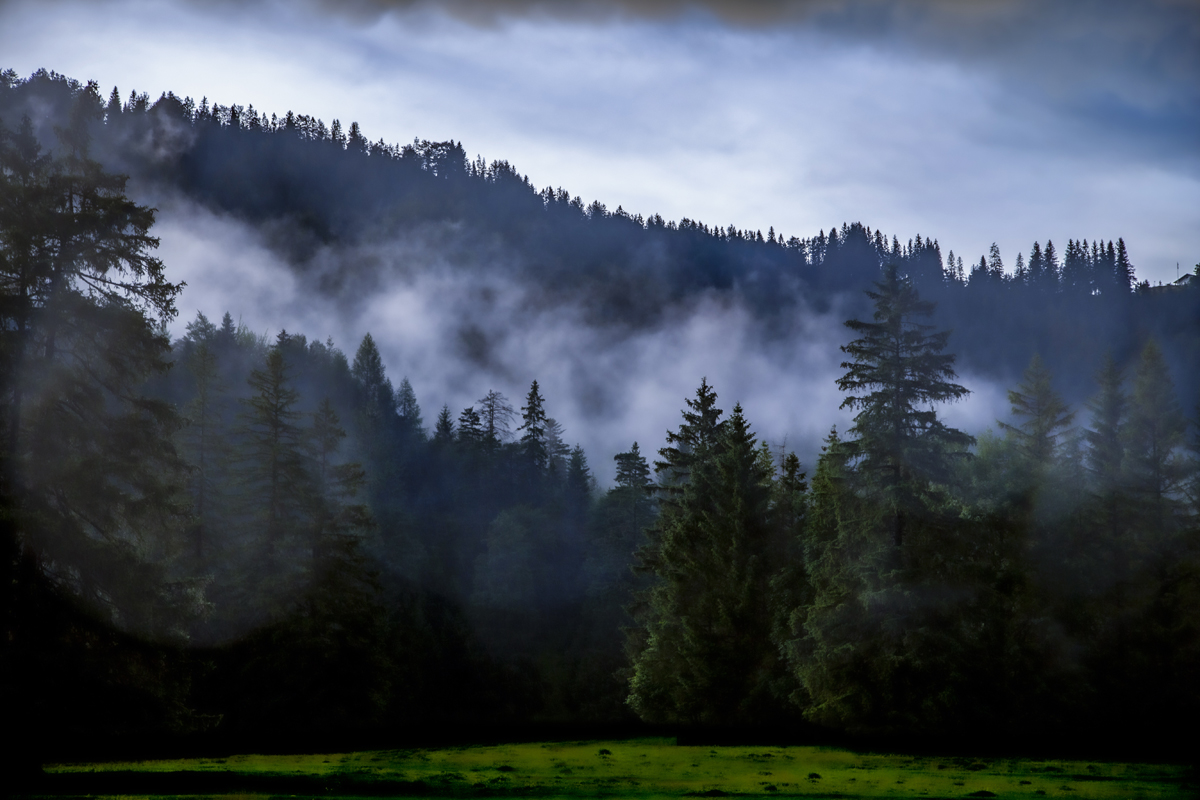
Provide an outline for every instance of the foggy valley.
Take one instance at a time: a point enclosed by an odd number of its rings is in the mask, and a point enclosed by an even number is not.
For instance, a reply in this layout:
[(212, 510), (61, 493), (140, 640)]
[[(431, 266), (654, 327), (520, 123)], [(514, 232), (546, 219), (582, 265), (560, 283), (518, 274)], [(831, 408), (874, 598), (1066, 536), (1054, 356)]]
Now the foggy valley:
[[(977, 209), (973, 151), (908, 142), (921, 156), (890, 175), (881, 153), (916, 130), (851, 134), (866, 167), (848, 179), (836, 151), (796, 207), (773, 206), (792, 156), (732, 179), (713, 153), (770, 150), (732, 127), (647, 169), (602, 130), (578, 137), (586, 168), (549, 133), (483, 159), (465, 139), (390, 141), (354, 121), (361, 104), (320, 119), (310, 108), (274, 109), (275, 97), (151, 94), (45, 69), (0, 71), (0, 405), (3, 409), (4, 691), (12, 724), (24, 733), (4, 763), (41, 784), (43, 763), (121, 755), (227, 753), (664, 735), (702, 744), (759, 742), (1175, 759), (1189, 746), (1174, 733), (1200, 706), (1200, 273), (1193, 231), (1197, 152), (1186, 105), (1196, 54), (1178, 56), (1159, 82), (1130, 66), (1094, 74), (1057, 63), (1047, 34), (1016, 35), (1031, 20), (1059, 31), (1069, 18), (1017, 2), (961, 13), (914, 2), (862, 4), (863, 16), (806, 3), (594, 3), (547, 10), (540, 4), (313, 3), (293, 12), (255, 4), (244, 30), (283, 19), (299, 43), (321, 22), (404, 74), (384, 35), (414, 36), (458, 66), (542, 36), (630, 49), (663, 35), (666, 83), (698, 71), (687, 37), (719, 39), (733, 74), (746, 41), (774, 49), (794, 29), (802, 56), (777, 57), (843, 61), (876, 75), (880, 52), (925, 71), (943, 42), (945, 63), (1002, 76), (987, 91), (1024, 99), (1023, 125), (1056, 118), (1043, 138), (997, 126), (980, 139), (1012, 171)], [(1113, 164), (1103, 198), (1089, 182), (1039, 183), (1037, 163)], [(1161, 42), (1196, 15), (1162, 3), (1142, 29)], [(1109, 104), (1145, 111), (1063, 145)], [(483, 108), (499, 143), (522, 141), (514, 118)], [(691, 218), (742, 203), (754, 226)], [(918, 175), (963, 182), (962, 196), (934, 198)], [(521, 153), (540, 171), (571, 161), (562, 185), (529, 178)], [(40, 19), (28, 3), (0, 4), (0, 24)], [(1183, 188), (1142, 206), (1142, 190), (1167, 176)], [(615, 194), (586, 198), (565, 182), (576, 174)], [(544, 92), (571, 120), (575, 101), (557, 84)], [(693, 195), (706, 181), (729, 186), (729, 199)], [(211, 20), (207, 3), (162, 12)], [(1129, 38), (1105, 25), (1115, 52), (1128, 59)], [(1012, 64), (1018, 42), (1045, 73)], [(939, 65), (929, 85), (960, 91)], [(989, 12), (1002, 45), (983, 43)], [(640, 93), (628, 124), (645, 124)]]

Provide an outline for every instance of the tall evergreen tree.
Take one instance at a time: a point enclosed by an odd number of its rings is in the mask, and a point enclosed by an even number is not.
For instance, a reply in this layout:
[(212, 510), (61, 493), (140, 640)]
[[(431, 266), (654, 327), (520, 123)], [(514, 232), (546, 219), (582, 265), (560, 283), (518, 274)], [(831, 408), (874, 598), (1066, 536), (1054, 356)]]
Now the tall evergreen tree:
[(304, 433), (298, 422), (301, 413), (295, 408), (300, 394), (291, 384), (283, 353), (277, 343), (268, 353), (264, 367), (252, 371), (248, 382), (253, 394), (245, 401), (243, 435), (247, 442), (245, 487), (248, 492), (248, 502), (254, 506), (262, 522), (266, 545), (269, 551), (276, 549), (287, 535), (298, 533), (297, 527), (302, 526), (304, 503), (310, 488), (304, 455)]
[(444, 405), (439, 413), (435, 426), (433, 441), (441, 446), (445, 446), (454, 441), (455, 437), (455, 424), (448, 405)]
[(692, 466), (714, 445), (720, 430), (720, 417), (723, 411), (715, 406), (716, 393), (703, 377), (694, 399), (686, 400), (687, 408), (683, 410), (683, 423), (677, 431), (668, 431), (666, 437), (667, 445), (659, 450), (660, 460), (655, 462), (655, 470), (659, 477), (659, 488), (668, 494), (678, 490), (688, 481)]
[(356, 542), (372, 524), (370, 513), (366, 506), (355, 500), (365, 484), (365, 475), (361, 464), (341, 461), (338, 457), (346, 433), (329, 398), (324, 398), (312, 416), (312, 425), (308, 436), (312, 453), (312, 472), (313, 494), (307, 499), (313, 518), (312, 526), (312, 555), (315, 564), (328, 551), (347, 551), (341, 541), (349, 538)]
[(1143, 520), (1152, 533), (1162, 535), (1175, 526), (1173, 518), (1178, 510), (1178, 493), (1187, 477), (1189, 467), (1181, 452), (1187, 428), (1187, 421), (1182, 411), (1162, 352), (1154, 340), (1149, 340), (1142, 351), (1135, 373), (1126, 434), (1127, 471), (1130, 478), (1130, 487), (1143, 511)]
[[(0, 126), (0, 460), (0, 666), (6, 721), (21, 733), (0, 767), (10, 776), (29, 766), (50, 727), (88, 729), (102, 735), (137, 720), (138, 725), (171, 725), (136, 699), (148, 695), (186, 721), (188, 711), (163, 683), (162, 660), (142, 660), (104, 622), (150, 637), (184, 637), (192, 616), (203, 609), (203, 592), (191, 589), (179, 562), (188, 516), (184, 466), (172, 442), (182, 421), (171, 405), (143, 394), (144, 381), (166, 374), (169, 343), (163, 331), (181, 287), (167, 280), (161, 262), (152, 255), (159, 241), (149, 234), (155, 212), (125, 196), (126, 178), (105, 172), (90, 156), (90, 130), (104, 110), (94, 83), (78, 88), (53, 157), (43, 153), (28, 119), (14, 133)], [(99, 699), (110, 713), (84, 720)], [(109, 703), (98, 696), (104, 692), (125, 702)]]
[(352, 372), (364, 400), (365, 411), (369, 418), (378, 423), (383, 422), (389, 423), (396, 412), (396, 403), (395, 394), (391, 381), (387, 378), (381, 355), (371, 334), (367, 333), (361, 342), (353, 361)]
[(525, 486), (532, 499), (540, 499), (540, 494), (543, 489), (549, 462), (546, 438), (547, 424), (548, 419), (544, 409), (544, 399), (540, 394), (536, 379), (531, 385), (522, 410), (522, 424), (519, 429), (522, 433), (519, 444), (522, 469)]
[(407, 377), (405, 377), (396, 391), (396, 409), (402, 424), (406, 429), (414, 434), (420, 434), (423, 423), (420, 407), (414, 391)]
[(468, 448), (475, 448), (482, 447), (485, 434), (480, 416), (473, 407), (469, 407), (460, 412), (456, 440)]
[(1134, 268), (1129, 259), (1127, 250), (1123, 238), (1119, 238), (1116, 249), (1115, 254), (1109, 256), (1114, 262), (1115, 281), (1119, 294), (1126, 295), (1132, 292), (1136, 280)]
[(1059, 440), (1076, 416), (1052, 387), (1051, 376), (1039, 355), (1035, 354), (1025, 372), (1022, 383), (1014, 390), (1010, 390), (1008, 395), (1014, 417), (1024, 418), (1019, 425), (999, 423), (1018, 443), (1019, 449), (1036, 471), (1041, 472), (1053, 462), (1058, 453)]
[[(167, 544), (153, 535), (177, 537), (183, 518), (183, 466), (170, 441), (182, 421), (169, 405), (141, 396), (141, 384), (148, 376), (165, 373), (168, 344), (160, 326), (175, 316), (175, 299), (182, 287), (166, 280), (162, 263), (152, 254), (159, 241), (149, 234), (155, 211), (125, 197), (125, 177), (106, 173), (90, 155), (90, 126), (101, 117), (103, 107), (94, 83), (77, 92), (54, 157), (43, 154), (28, 118), (14, 133), (0, 127), (0, 354), (3, 359), (3, 448), (0, 454), (0, 501), (6, 510), (4, 553), (6, 568), (21, 549), (37, 560), (44, 577), (76, 575), (62, 583), (109, 613), (120, 611), (128, 621), (162, 605), (147, 557)], [(141, 571), (144, 581), (130, 581), (128, 575)]]
[(954, 382), (953, 355), (943, 353), (950, 332), (932, 332), (932, 327), (916, 320), (933, 313), (934, 304), (920, 299), (910, 280), (900, 275), (894, 263), (885, 269), (883, 278), (868, 295), (875, 303), (874, 322), (846, 321), (846, 326), (861, 336), (841, 348), (852, 360), (841, 364), (847, 372), (836, 384), (848, 395), (840, 407), (858, 410), (851, 430), (855, 437), (847, 446), (858, 459), (857, 470), (869, 484), (881, 492), (892, 511), (894, 544), (902, 544), (904, 521), (920, 483), (945, 479), (951, 457), (964, 454), (974, 437), (942, 424), (932, 405), (960, 399), (970, 392)]
[(693, 452), (689, 479), (671, 515), (664, 520), (654, 572), (659, 581), (650, 591), (644, 616), (645, 645), (634, 652), (629, 703), (646, 720), (722, 724), (758, 722), (773, 708), (769, 676), (776, 673), (776, 649), (771, 639), (770, 578), (774, 567), (769, 561), (770, 532), (768, 522), (770, 490), (758, 458), (756, 441), (738, 405), (711, 446)]
[(574, 517), (576, 522), (581, 522), (587, 510), (592, 489), (593, 479), (583, 448), (577, 444), (571, 449), (565, 477), (565, 494), (569, 517)]
[(210, 532), (219, 525), (219, 509), (223, 504), (220, 495), (225, 483), (222, 479), (229, 455), (223, 422), (224, 386), (218, 367), (217, 352), (214, 347), (218, 330), (199, 311), (196, 320), (188, 324), (186, 341), (191, 345), (186, 364), (195, 384), (195, 393), (187, 409), (188, 424), (183, 437), (187, 453), (193, 465), (192, 486), (195, 512), (194, 537), (195, 554), (198, 559), (204, 559), (206, 542)]
[(1128, 400), (1122, 387), (1123, 380), (1121, 371), (1110, 355), (1106, 355), (1101, 368), (1096, 375), (1099, 392), (1087, 406), (1092, 413), (1091, 428), (1085, 433), (1089, 446), (1088, 464), (1101, 493), (1115, 490), (1121, 481), (1124, 449), (1123, 431), (1127, 416)]

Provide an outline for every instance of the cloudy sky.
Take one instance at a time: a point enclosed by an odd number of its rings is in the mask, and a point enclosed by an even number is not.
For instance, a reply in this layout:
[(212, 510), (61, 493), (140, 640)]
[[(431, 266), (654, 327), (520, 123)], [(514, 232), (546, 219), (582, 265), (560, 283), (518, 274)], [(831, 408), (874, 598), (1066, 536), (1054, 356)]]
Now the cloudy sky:
[[(510, 161), (537, 186), (553, 185), (627, 211), (807, 237), (844, 221), (860, 221), (901, 238), (930, 235), (971, 263), (997, 241), (1008, 268), (1034, 241), (1125, 237), (1140, 278), (1168, 282), (1200, 260), (1200, 6), (1194, 2), (849, 2), (520, 2), (203, 2), (0, 0), (0, 65), (26, 75), (42, 67), (128, 93), (168, 91), (281, 115), (289, 111), (360, 124), (371, 140), (459, 139), (469, 154)], [(696, 373), (715, 373), (698, 355), (738, 347), (717, 309), (682, 321), (671, 337), (628, 343), (608, 354), (674, 366), (676, 372), (626, 399), (626, 413), (611, 415), (611, 437), (644, 437), (626, 424), (633, 411), (650, 414), (655, 437), (669, 424)], [(830, 380), (804, 380), (815, 368), (801, 352), (775, 356), (746, 348), (753, 358), (729, 357), (723, 378), (744, 384), (774, 380), (777, 389), (756, 402), (773, 435), (814, 439), (830, 420), (805, 417), (795, 397), (836, 406)], [(214, 270), (224, 260), (211, 243), (252, 235), (223, 220), (163, 208), (164, 257)], [(190, 276), (185, 310), (252, 295), (245, 268), (201, 283)], [(481, 391), (430, 372), (417, 393), (460, 403)], [(976, 392), (976, 417), (993, 420), (1004, 394), (994, 387)], [(322, 333), (318, 321), (275, 307), (273, 322)], [(286, 275), (264, 272), (265, 250), (253, 273), (276, 289)], [(381, 300), (376, 327), (388, 325), (390, 302), (405, 303), (402, 293)], [(421, 348), (396, 345), (392, 360), (414, 359)], [(786, 362), (796, 385), (778, 389), (778, 374)], [(836, 343), (829, 343), (821, 374), (835, 368)], [(590, 351), (586, 336), (575, 344), (580, 360)], [(558, 359), (566, 388), (571, 359)], [(362, 333), (339, 325), (342, 341)], [(676, 398), (654, 416), (664, 394)]]
[(1008, 265), (1035, 240), (1125, 236), (1141, 277), (1164, 281), (1200, 260), (1200, 9), (1195, 2), (1112, 3), (792, 2), (459, 2), (432, 4), (362, 0), (350, 3), (116, 2), (0, 2), (0, 61), (24, 76), (41, 67), (156, 97), (164, 90), (280, 114), (289, 110), (360, 123), (372, 140), (457, 139), (471, 155), (510, 160), (538, 186), (551, 184), (628, 211), (805, 235), (855, 219), (905, 239), (921, 231), (972, 261), (997, 241)]

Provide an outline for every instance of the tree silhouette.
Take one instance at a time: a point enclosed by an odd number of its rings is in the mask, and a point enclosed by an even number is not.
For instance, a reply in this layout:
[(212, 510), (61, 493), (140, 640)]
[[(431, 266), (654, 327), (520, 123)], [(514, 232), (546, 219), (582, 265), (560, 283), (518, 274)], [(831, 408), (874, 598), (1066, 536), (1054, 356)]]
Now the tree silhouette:
[(844, 324), (860, 336), (841, 348), (853, 360), (841, 363), (847, 373), (836, 382), (840, 390), (850, 393), (840, 406), (857, 410), (851, 432), (855, 438), (846, 444), (857, 459), (858, 474), (884, 495), (894, 514), (894, 544), (902, 544), (904, 516), (919, 483), (944, 479), (951, 457), (961, 455), (975, 439), (960, 431), (946, 426), (938, 419), (933, 404), (961, 399), (970, 392), (954, 382), (953, 355), (943, 353), (950, 332), (931, 332), (933, 327), (916, 321), (933, 313), (934, 303), (921, 300), (911, 282), (892, 264), (885, 268), (883, 279), (867, 295), (875, 302), (874, 322), (851, 320)]

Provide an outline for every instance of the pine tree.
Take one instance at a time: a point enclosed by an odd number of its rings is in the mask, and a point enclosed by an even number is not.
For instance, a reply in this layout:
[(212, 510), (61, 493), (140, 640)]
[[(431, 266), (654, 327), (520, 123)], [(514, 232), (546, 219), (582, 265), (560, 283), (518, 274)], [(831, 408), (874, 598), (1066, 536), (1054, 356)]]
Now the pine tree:
[[(689, 452), (688, 478), (659, 525), (660, 536), (650, 566), (658, 582), (646, 594), (638, 617), (642, 627), (632, 638), (633, 662), (628, 704), (645, 720), (715, 724), (744, 723), (760, 719), (772, 706), (769, 677), (777, 673), (771, 633), (770, 577), (775, 566), (770, 563), (769, 486), (759, 461), (755, 439), (738, 405), (710, 444), (701, 442)], [(715, 425), (713, 406), (715, 393), (704, 383), (680, 432), (701, 424)], [(691, 437), (676, 436), (672, 441), (684, 445)]]
[(1136, 282), (1135, 271), (1129, 259), (1124, 239), (1119, 237), (1116, 249), (1115, 256), (1110, 255), (1114, 262), (1114, 269), (1115, 281), (1118, 291), (1122, 295), (1127, 295), (1132, 292)]
[(1028, 265), (1028, 281), (1029, 285), (1040, 288), (1044, 287), (1046, 266), (1045, 259), (1040, 244), (1035, 241), (1030, 254)]
[(188, 324), (185, 342), (191, 347), (186, 362), (195, 384), (195, 393), (187, 409), (188, 424), (183, 437), (187, 453), (193, 465), (192, 488), (196, 521), (193, 527), (195, 554), (198, 559), (203, 559), (209, 533), (221, 523), (219, 510), (223, 505), (221, 494), (224, 484), (222, 480), (229, 454), (223, 425), (224, 387), (218, 368), (218, 358), (214, 345), (218, 330), (198, 311), (196, 321)]
[(1048, 240), (1044, 252), (1044, 266), (1042, 272), (1043, 290), (1049, 292), (1053, 292), (1058, 291), (1061, 274), (1061, 269), (1058, 258), (1057, 253), (1052, 241)]
[(847, 446), (857, 458), (857, 471), (869, 485), (882, 494), (892, 513), (894, 544), (902, 544), (904, 520), (922, 483), (946, 479), (950, 458), (963, 455), (974, 438), (941, 423), (932, 405), (960, 399), (970, 392), (953, 381), (955, 356), (943, 353), (950, 332), (931, 333), (932, 327), (915, 321), (917, 317), (930, 316), (935, 304), (920, 299), (910, 280), (900, 275), (894, 263), (885, 269), (883, 280), (875, 284), (877, 290), (866, 292), (875, 303), (874, 322), (851, 320), (844, 324), (861, 336), (841, 349), (853, 359), (842, 364), (847, 373), (837, 381), (838, 388), (849, 394), (840, 406), (858, 410), (851, 430), (855, 437)]
[(270, 553), (277, 549), (287, 535), (299, 533), (303, 518), (304, 502), (310, 489), (309, 478), (305, 465), (303, 431), (297, 423), (300, 415), (295, 407), (300, 395), (290, 384), (287, 365), (278, 342), (268, 353), (264, 367), (252, 371), (247, 383), (254, 392), (244, 403), (243, 436), (247, 443), (245, 459), (245, 488), (248, 492), (248, 498), (262, 522), (266, 547)]
[(1177, 495), (1188, 475), (1188, 465), (1179, 451), (1184, 442), (1188, 424), (1176, 395), (1166, 362), (1156, 342), (1151, 338), (1143, 349), (1135, 373), (1126, 434), (1126, 462), (1131, 488), (1142, 510), (1142, 521), (1152, 534), (1164, 534), (1173, 528), (1173, 518), (1178, 511)]
[(559, 480), (566, 475), (572, 450), (565, 442), (563, 437), (565, 432), (561, 424), (555, 419), (547, 417), (545, 435), (548, 466), (548, 471)]
[(592, 489), (593, 480), (584, 450), (577, 444), (571, 449), (565, 477), (565, 492), (569, 517), (573, 517), (576, 522), (581, 522), (586, 514)]
[(644, 582), (644, 577), (636, 580), (632, 570), (635, 553), (643, 537), (643, 529), (653, 521), (655, 508), (651, 493), (650, 468), (635, 442), (630, 451), (613, 456), (617, 466), (616, 486), (609, 490), (598, 502), (583, 566), (588, 595), (592, 602), (604, 603), (615, 626), (628, 627), (629, 621), (624, 611), (635, 583)]
[[(137, 698), (150, 698), (188, 720), (187, 708), (164, 675), (168, 658), (155, 654), (135, 663), (155, 639), (184, 640), (190, 624), (204, 608), (203, 589), (188, 577), (182, 559), (189, 516), (185, 466), (172, 443), (183, 421), (170, 404), (144, 395), (144, 384), (167, 373), (170, 344), (164, 331), (181, 286), (170, 283), (153, 251), (159, 242), (150, 233), (155, 211), (125, 197), (125, 178), (107, 173), (89, 155), (89, 128), (101, 119), (104, 108), (94, 84), (73, 88), (74, 100), (53, 156), (44, 154), (27, 118), (13, 133), (0, 126), (0, 452), (0, 670), (4, 680), (6, 721), (23, 736), (3, 757), (5, 776), (36, 768), (36, 749), (66, 728), (115, 730), (150, 709)], [(114, 711), (103, 720), (85, 719), (79, 707), (98, 702)], [(151, 713), (152, 723), (170, 728), (169, 712)], [(139, 644), (115, 632), (113, 625), (135, 633)], [(5, 72), (0, 83), (7, 90), (11, 73)]]
[(659, 488), (669, 495), (687, 482), (692, 467), (698, 458), (714, 445), (720, 430), (719, 421), (722, 411), (715, 406), (716, 393), (703, 377), (695, 399), (686, 401), (688, 408), (682, 412), (684, 421), (677, 432), (668, 431), (666, 436), (667, 446), (659, 450), (660, 460), (655, 462), (655, 470), (659, 477)]
[(1124, 448), (1123, 431), (1128, 409), (1128, 399), (1122, 388), (1123, 378), (1120, 370), (1110, 355), (1106, 355), (1101, 368), (1095, 377), (1100, 391), (1088, 405), (1092, 415), (1091, 429), (1085, 434), (1089, 445), (1088, 463), (1095, 481), (1101, 492), (1110, 492), (1115, 490), (1121, 482)]
[(833, 428), (824, 441), (812, 481), (810, 502), (803, 537), (803, 564), (811, 598), (794, 606), (783, 646), (799, 686), (790, 699), (810, 718), (822, 725), (843, 726), (861, 717), (861, 678), (854, 662), (858, 649), (851, 642), (867, 642), (857, 601), (863, 589), (861, 570), (855, 568), (868, 544), (860, 534), (870, 516), (851, 488), (851, 451)]
[(125, 197), (125, 177), (108, 174), (90, 156), (89, 126), (101, 118), (103, 106), (94, 83), (78, 90), (53, 157), (44, 154), (27, 118), (14, 133), (0, 128), (0, 373), (4, 419), (0, 453), (0, 504), (4, 509), (4, 592), (13, 586), (9, 570), (22, 550), (44, 581), (56, 583), (106, 615), (131, 622), (159, 618), (145, 629), (160, 633), (170, 617), (158, 567), (174, 549), (186, 517), (183, 465), (171, 442), (182, 421), (170, 405), (141, 395), (143, 381), (166, 371), (169, 344), (161, 326), (174, 317), (179, 285), (168, 282), (161, 262), (152, 255), (159, 241), (149, 234), (155, 211)]
[(537, 380), (532, 382), (526, 399), (526, 403), (522, 408), (522, 424), (519, 429), (523, 432), (519, 443), (522, 468), (526, 485), (532, 496), (536, 498), (542, 490), (549, 463), (546, 438), (547, 418), (544, 408), (544, 398), (540, 395)]
[(315, 565), (328, 550), (345, 551), (339, 542), (348, 537), (356, 542), (372, 524), (370, 513), (365, 505), (354, 501), (365, 484), (365, 474), (360, 464), (340, 461), (338, 455), (346, 435), (330, 399), (324, 398), (312, 416), (312, 424), (308, 437), (311, 444), (313, 465), (312, 472), (313, 494), (307, 500), (313, 517), (311, 545)]
[(617, 487), (633, 492), (644, 494), (651, 485), (649, 465), (641, 454), (637, 442), (634, 442), (631, 448), (628, 452), (618, 454), (613, 458), (617, 465), (616, 476)]
[(1004, 279), (1005, 275), (1004, 267), (999, 248), (997, 244), (993, 242), (989, 250), (989, 254), (987, 264), (987, 271), (992, 280), (998, 283)]
[(482, 447), (485, 435), (480, 416), (473, 407), (468, 407), (461, 412), (459, 416), (456, 441), (470, 449)]
[(420, 408), (414, 391), (407, 377), (405, 377), (396, 391), (396, 410), (403, 427), (415, 435), (419, 435), (422, 429), (423, 422)]
[(1025, 418), (1021, 425), (999, 424), (1017, 441), (1020, 450), (1037, 473), (1040, 473), (1053, 463), (1058, 453), (1059, 439), (1073, 422), (1075, 415), (1052, 387), (1050, 374), (1039, 355), (1035, 354), (1025, 372), (1022, 383), (1014, 390), (1010, 390), (1008, 395), (1014, 417)]
[(1065, 254), (1063, 266), (1062, 279), (1064, 290), (1081, 295), (1090, 294), (1090, 284), (1086, 250), (1084, 246), (1074, 240), (1069, 240)]
[(380, 353), (371, 334), (367, 333), (360, 344), (353, 361), (352, 372), (363, 398), (367, 416), (377, 424), (390, 423), (391, 419), (396, 413), (396, 398), (390, 379), (386, 378), (385, 370)]
[(455, 432), (454, 421), (451, 415), (448, 405), (444, 405), (439, 413), (435, 426), (433, 441), (441, 446), (446, 446), (455, 440)]

